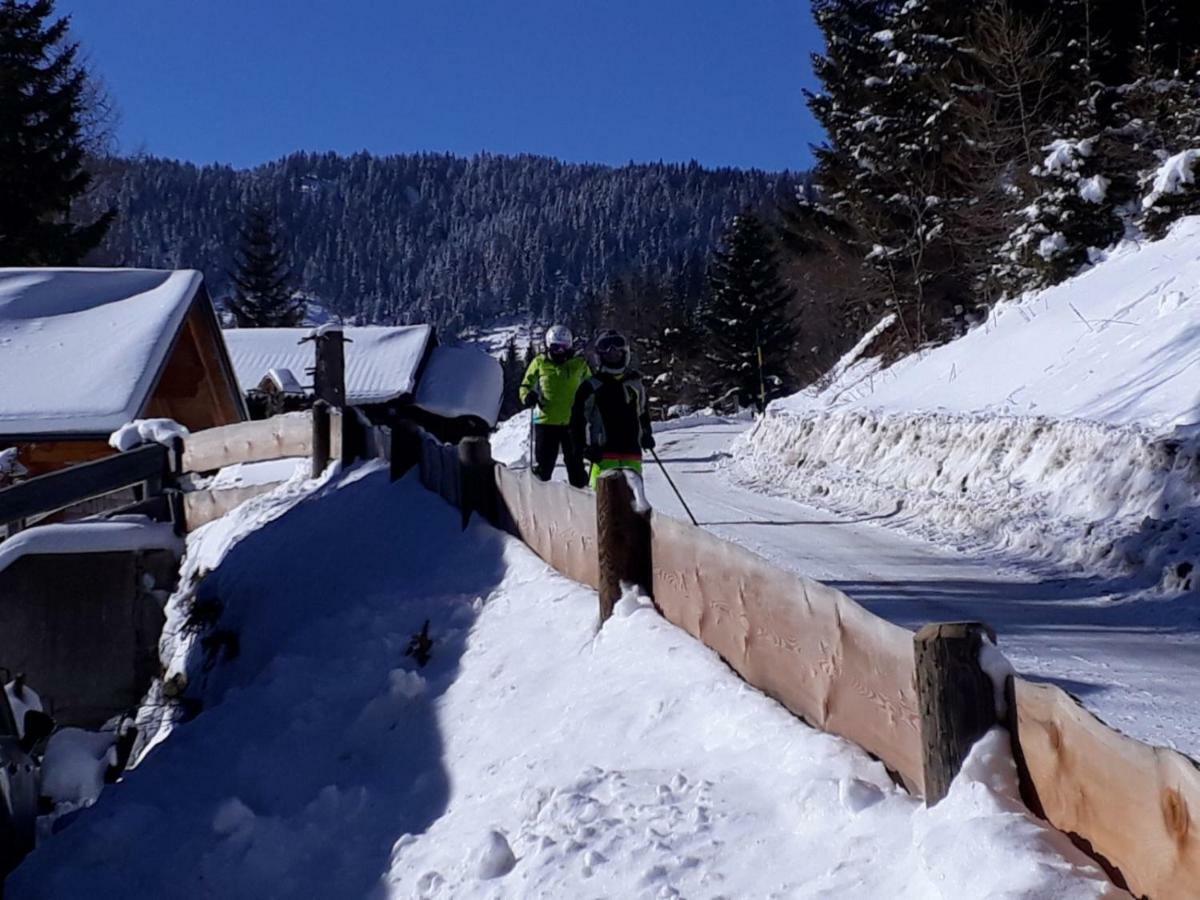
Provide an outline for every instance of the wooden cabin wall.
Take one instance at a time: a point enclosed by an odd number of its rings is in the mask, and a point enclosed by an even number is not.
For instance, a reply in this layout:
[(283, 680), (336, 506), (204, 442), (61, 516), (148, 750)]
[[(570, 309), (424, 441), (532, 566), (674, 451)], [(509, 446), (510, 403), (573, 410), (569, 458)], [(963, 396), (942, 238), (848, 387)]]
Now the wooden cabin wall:
[(191, 308), (158, 382), (142, 414), (146, 418), (170, 418), (195, 431), (242, 421), (244, 417), (237, 386), (228, 367), (222, 364), (220, 335), (202, 303), (196, 302)]

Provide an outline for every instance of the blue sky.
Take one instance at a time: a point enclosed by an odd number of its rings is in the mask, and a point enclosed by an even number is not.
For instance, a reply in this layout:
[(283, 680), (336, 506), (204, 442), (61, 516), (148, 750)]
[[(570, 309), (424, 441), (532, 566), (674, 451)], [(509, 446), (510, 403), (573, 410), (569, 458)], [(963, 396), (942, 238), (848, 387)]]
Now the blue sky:
[(245, 0), (57, 0), (57, 11), (72, 14), (75, 34), (121, 110), (120, 149), (196, 161), (253, 165), (296, 150), (539, 153), (571, 160), (616, 163), (662, 159), (771, 169), (802, 168), (811, 160), (807, 145), (820, 137), (800, 94), (813, 81), (807, 55), (820, 45), (807, 0)]

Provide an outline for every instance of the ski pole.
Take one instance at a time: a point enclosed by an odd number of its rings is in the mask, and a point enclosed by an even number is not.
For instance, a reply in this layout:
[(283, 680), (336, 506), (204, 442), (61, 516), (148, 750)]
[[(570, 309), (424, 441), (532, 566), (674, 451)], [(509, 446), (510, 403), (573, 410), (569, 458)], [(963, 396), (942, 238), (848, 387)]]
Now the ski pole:
[(650, 452), (687, 514), (693, 525), (699, 527), (699, 524), (665, 467), (661, 460), (654, 449), (650, 447)]

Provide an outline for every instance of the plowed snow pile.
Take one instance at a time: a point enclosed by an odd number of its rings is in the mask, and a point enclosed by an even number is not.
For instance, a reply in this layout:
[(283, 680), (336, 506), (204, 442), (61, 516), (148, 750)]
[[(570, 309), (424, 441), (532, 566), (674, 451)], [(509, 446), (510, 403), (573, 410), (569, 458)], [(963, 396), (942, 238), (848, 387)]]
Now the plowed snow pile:
[[(977, 746), (947, 798), (930, 811), (894, 785), (881, 764), (839, 739), (816, 732), (737, 679), (716, 656), (631, 595), (597, 635), (595, 593), (555, 574), (520, 543), (476, 521), (462, 533), (458, 513), (409, 479), (389, 485), (386, 472), (368, 468), (320, 482), (296, 480), (189, 537), (190, 572), (209, 571), (195, 598), (220, 608), (219, 629), (237, 637), (236, 650), (200, 668), (179, 664), (196, 638), (181, 627), (183, 593), (173, 598), (162, 654), (173, 672), (190, 672), (204, 711), (187, 723), (163, 723), (158, 742), (129, 774), (38, 848), (15, 873), (7, 897), (333, 898), (771, 898), (1086, 898), (1122, 896), (1065, 836), (1050, 831), (1019, 803), (1006, 736), (996, 731)], [(427, 666), (405, 651), (424, 626), (433, 642)]]
[(736, 448), (732, 470), (737, 480), (849, 512), (896, 513), (894, 524), (941, 542), (1005, 550), (1021, 558), (1039, 557), (1058, 566), (1126, 568), (1137, 571), (1171, 591), (1194, 589), (1200, 530), (1200, 218), (1188, 218), (1157, 243), (1125, 242), (1089, 271), (1061, 285), (996, 307), (987, 322), (955, 341), (881, 369), (877, 360), (861, 358), (866, 340), (832, 371), (826, 383), (775, 403)]

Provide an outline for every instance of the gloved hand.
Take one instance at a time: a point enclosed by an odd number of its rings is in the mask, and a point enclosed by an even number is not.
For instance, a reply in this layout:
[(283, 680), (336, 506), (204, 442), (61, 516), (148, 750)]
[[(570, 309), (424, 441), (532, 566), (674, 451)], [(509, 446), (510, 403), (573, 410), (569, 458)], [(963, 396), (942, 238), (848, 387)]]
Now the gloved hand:
[(535, 392), (531, 391), (526, 394), (524, 401), (524, 407), (532, 409), (540, 406), (540, 396)]
[(641, 448), (647, 450), (653, 450), (656, 446), (656, 442), (652, 433), (644, 433), (641, 438)]

